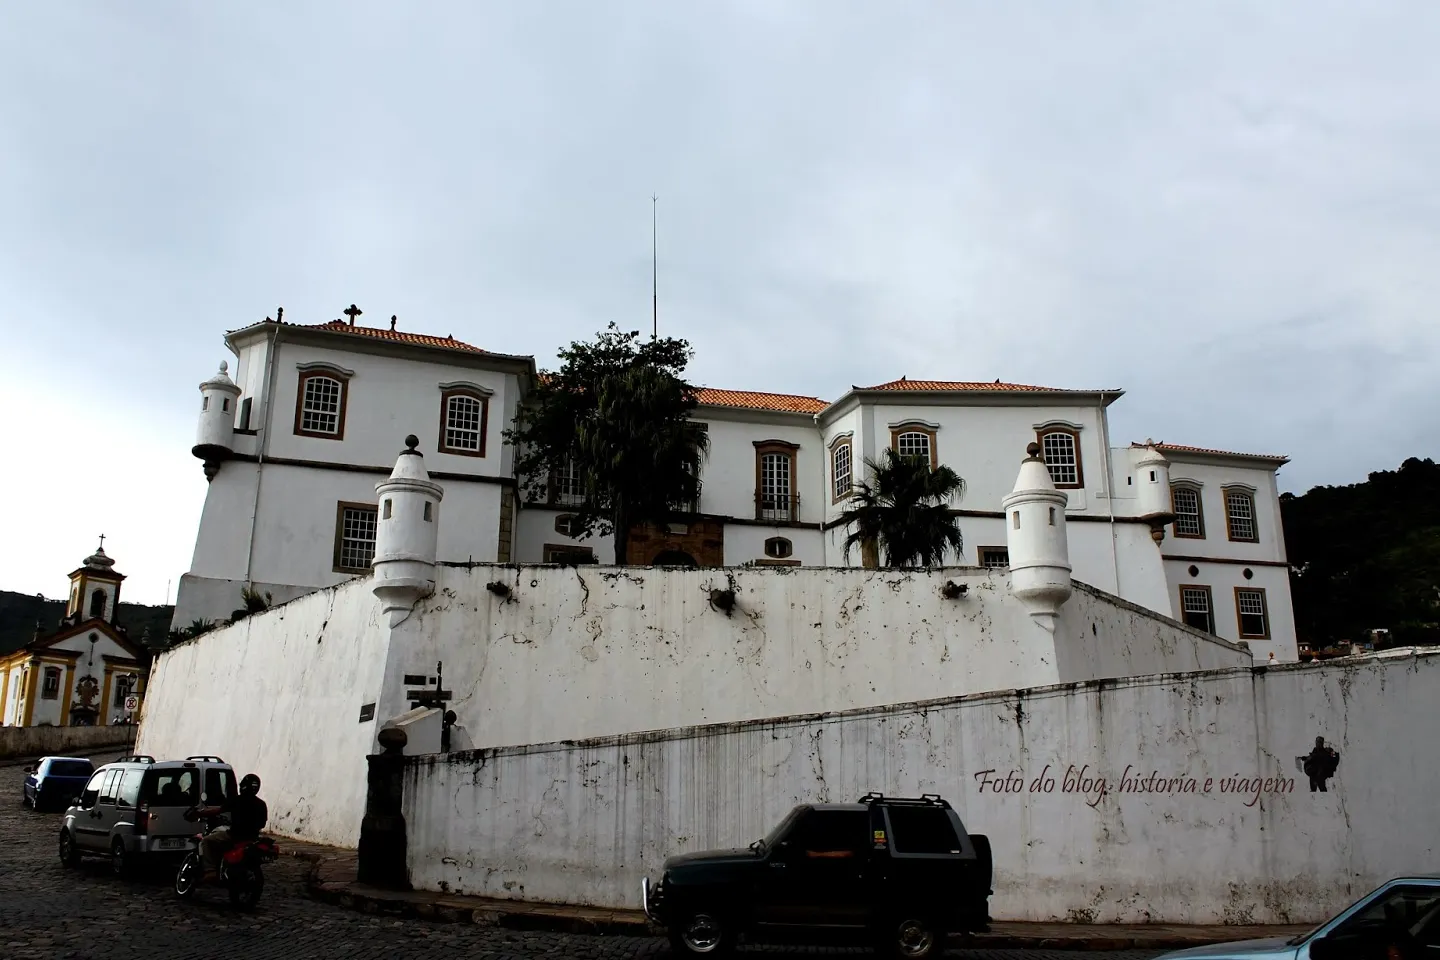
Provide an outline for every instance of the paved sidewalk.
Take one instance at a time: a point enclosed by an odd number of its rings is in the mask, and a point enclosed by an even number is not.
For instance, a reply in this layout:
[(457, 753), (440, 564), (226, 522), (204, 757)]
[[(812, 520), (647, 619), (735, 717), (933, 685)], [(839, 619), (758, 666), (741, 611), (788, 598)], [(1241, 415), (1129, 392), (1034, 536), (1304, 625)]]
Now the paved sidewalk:
[[(644, 936), (657, 933), (640, 910), (605, 909), (425, 892), (385, 891), (355, 882), (358, 860), (355, 851), (280, 839), (281, 852), (311, 861), (307, 888), (314, 899), (369, 913), (433, 921), (465, 923), (522, 930), (544, 930), (569, 933)], [(1311, 925), (1287, 926), (1090, 925), (1067, 923), (996, 922), (989, 933), (975, 935), (965, 943), (979, 948), (1111, 951), (1133, 949), (1164, 950), (1262, 937), (1290, 936), (1309, 929)]]

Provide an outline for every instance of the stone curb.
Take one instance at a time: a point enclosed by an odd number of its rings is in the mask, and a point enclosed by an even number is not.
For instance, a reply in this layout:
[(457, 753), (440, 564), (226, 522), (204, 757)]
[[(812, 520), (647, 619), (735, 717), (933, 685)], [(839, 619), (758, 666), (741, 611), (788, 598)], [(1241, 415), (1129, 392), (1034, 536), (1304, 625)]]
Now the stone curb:
[[(290, 855), (312, 862), (305, 883), (312, 899), (359, 912), (435, 922), (462, 923), (519, 930), (607, 936), (654, 937), (660, 932), (635, 911), (634, 917), (627, 911), (578, 911), (573, 908), (516, 901), (513, 909), (494, 901), (481, 901), (479, 908), (462, 897), (432, 898), (360, 887), (355, 884), (322, 881), (319, 877), (322, 860), (310, 851), (293, 851)], [(1134, 949), (1172, 950), (1221, 943), (1237, 939), (1236, 935), (1217, 928), (1214, 934), (1160, 934), (1153, 936), (1079, 935), (1071, 936), (1032, 936), (1003, 933), (985, 933), (953, 938), (951, 946), (978, 949), (1045, 949), (1061, 951), (1118, 951)]]

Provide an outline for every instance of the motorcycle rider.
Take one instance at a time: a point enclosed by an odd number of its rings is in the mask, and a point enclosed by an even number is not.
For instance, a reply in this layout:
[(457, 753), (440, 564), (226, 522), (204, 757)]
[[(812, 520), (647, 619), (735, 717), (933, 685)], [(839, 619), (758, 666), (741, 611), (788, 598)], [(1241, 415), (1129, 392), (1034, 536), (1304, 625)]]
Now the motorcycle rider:
[(240, 781), (238, 794), (223, 800), (220, 804), (197, 808), (197, 817), (210, 817), (225, 813), (230, 814), (230, 825), (219, 827), (205, 835), (202, 841), (202, 861), (208, 874), (212, 868), (218, 873), (221, 855), (234, 844), (257, 839), (268, 821), (268, 807), (258, 795), (261, 784), (260, 778), (251, 772)]

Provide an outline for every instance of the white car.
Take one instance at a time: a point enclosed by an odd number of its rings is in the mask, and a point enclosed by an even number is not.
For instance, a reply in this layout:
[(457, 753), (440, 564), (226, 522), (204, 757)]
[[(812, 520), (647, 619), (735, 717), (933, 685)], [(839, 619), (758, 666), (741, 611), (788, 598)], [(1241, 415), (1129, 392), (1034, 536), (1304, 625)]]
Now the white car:
[(1389, 881), (1312, 930), (1292, 938), (1271, 938), (1210, 945), (1165, 953), (1155, 960), (1308, 960), (1440, 960), (1440, 873), (1396, 878)]

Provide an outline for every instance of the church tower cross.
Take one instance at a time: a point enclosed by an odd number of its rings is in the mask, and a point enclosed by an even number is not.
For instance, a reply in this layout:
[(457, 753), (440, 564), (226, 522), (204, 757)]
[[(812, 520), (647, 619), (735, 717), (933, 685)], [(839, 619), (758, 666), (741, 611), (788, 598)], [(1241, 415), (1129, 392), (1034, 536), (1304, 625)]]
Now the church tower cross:
[(349, 325), (353, 327), (355, 324), (356, 317), (363, 314), (363, 311), (359, 309), (353, 302), (352, 304), (342, 312), (349, 317)]

